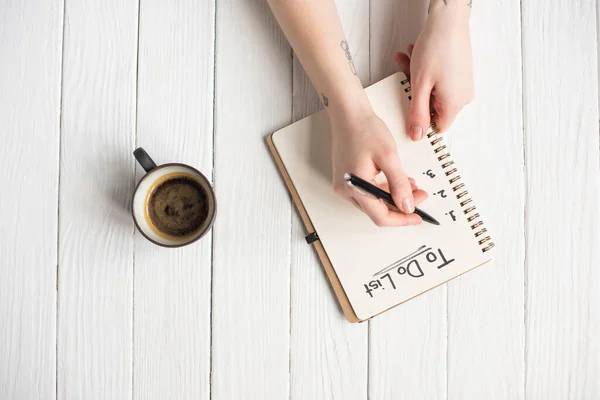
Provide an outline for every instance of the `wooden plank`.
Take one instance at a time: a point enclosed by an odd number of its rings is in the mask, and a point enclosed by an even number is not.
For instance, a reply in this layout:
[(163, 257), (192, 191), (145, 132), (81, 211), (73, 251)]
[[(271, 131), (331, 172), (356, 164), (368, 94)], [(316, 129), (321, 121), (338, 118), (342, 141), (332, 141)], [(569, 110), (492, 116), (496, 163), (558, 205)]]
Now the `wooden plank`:
[(2, 131), (2, 145), (0, 149), (0, 169), (4, 171), (0, 199), (0, 219), (4, 228), (0, 242), (0, 356), (0, 399), (55, 399), (56, 329), (56, 293), (57, 229), (61, 56), (63, 20), (63, 1), (21, 1), (3, 2), (0, 23), (0, 51), (3, 55), (0, 70), (0, 124)]
[[(295, 211), (292, 218), (291, 257), (291, 289), (290, 398), (295, 399), (362, 399), (367, 398), (368, 324), (349, 324), (343, 315), (313, 248), (305, 243), (304, 237), (306, 233), (298, 215)], [(369, 3), (359, 0), (337, 0), (337, 6), (358, 74), (364, 84), (369, 82)], [(294, 57), (293, 105), (295, 121), (320, 110), (322, 104), (298, 60)]]
[[(214, 2), (181, 1), (174, 4), (151, 0), (140, 3), (138, 102), (138, 122), (137, 145), (144, 147), (158, 163), (181, 162), (194, 166), (211, 179), (212, 175), (213, 127)], [(210, 398), (210, 381), (211, 233), (204, 237), (201, 241), (180, 249), (164, 249), (152, 244), (136, 231), (135, 248), (134, 293), (134, 398), (144, 399), (189, 398)], [(145, 172), (138, 167), (138, 178)]]
[(291, 203), (266, 146), (265, 135), (291, 122), (291, 97), (292, 67), (291, 50), (265, 2), (261, 0), (221, 0), (217, 2), (216, 43), (215, 185), (218, 203), (218, 214), (214, 225), (213, 264), (213, 307), (212, 340), (213, 346), (212, 397), (216, 399), (261, 398), (285, 399), (289, 395), (290, 257)]
[[(448, 399), (523, 399), (524, 371), (524, 186), (521, 69), (520, 4), (516, 2), (492, 2), (484, 4), (476, 2), (472, 8), (471, 27), (476, 97), (473, 103), (464, 109), (450, 131), (453, 157), (488, 230), (497, 244), (493, 262), (448, 284)], [(510, 218), (501, 210), (510, 210)]]
[(64, 43), (62, 125), (59, 226), (60, 224), (58, 316), (58, 375), (57, 390), (59, 398), (112, 399), (131, 398), (132, 389), (133, 223), (128, 209), (133, 189), (134, 169), (131, 153), (134, 147), (138, 8), (138, 2), (133, 0), (117, 2), (86, 0), (66, 3)]
[[(426, 399), (446, 398), (446, 288), (443, 286), (370, 320), (369, 387), (369, 398), (378, 399), (415, 398)], [(427, 2), (401, 2), (388, 0), (371, 2), (371, 81), (376, 82), (400, 69), (392, 57), (396, 51), (406, 51), (408, 44), (414, 43), (423, 25), (427, 10)]]
[(573, 2), (536, 0), (522, 3), (523, 21), (524, 105), (526, 148), (527, 209), (525, 218), (526, 234), (526, 379), (525, 398), (595, 399), (600, 397), (600, 259), (600, 211), (598, 206), (600, 199), (598, 85), (596, 2), (592, 0)]

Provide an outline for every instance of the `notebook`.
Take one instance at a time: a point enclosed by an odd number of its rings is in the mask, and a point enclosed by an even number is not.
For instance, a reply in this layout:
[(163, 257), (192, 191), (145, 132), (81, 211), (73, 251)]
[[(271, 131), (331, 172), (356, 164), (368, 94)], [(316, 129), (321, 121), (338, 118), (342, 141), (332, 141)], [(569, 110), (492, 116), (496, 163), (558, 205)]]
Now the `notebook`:
[(490, 261), (494, 245), (476, 207), (442, 138), (433, 128), (428, 131), (426, 139), (416, 143), (411, 141), (406, 131), (406, 122), (410, 104), (410, 82), (403, 73), (397, 73), (367, 88), (366, 92), (375, 112), (387, 125), (396, 140), (400, 156), (407, 174), (415, 179), (418, 186), (428, 192), (429, 198), (419, 207), (439, 221), (440, 226), (423, 223), (417, 226), (385, 228), (377, 227), (365, 214), (334, 193), (332, 186), (331, 137), (329, 122), (325, 113), (321, 111), (294, 123), (268, 136), (267, 142), (307, 230), (307, 241), (314, 246), (347, 319), (351, 322), (364, 321)]

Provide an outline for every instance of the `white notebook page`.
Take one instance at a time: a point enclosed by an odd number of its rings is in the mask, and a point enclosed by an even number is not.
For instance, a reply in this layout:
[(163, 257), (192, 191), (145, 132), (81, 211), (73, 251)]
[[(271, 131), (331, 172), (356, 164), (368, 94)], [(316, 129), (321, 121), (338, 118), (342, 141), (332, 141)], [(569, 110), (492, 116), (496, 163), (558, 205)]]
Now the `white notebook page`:
[(363, 213), (335, 194), (332, 187), (331, 144), (330, 128), (326, 114), (321, 111), (276, 132), (273, 137), (274, 144), (293, 183), (357, 317), (364, 320), (441, 284), (490, 260), (490, 252), (481, 252), (487, 243), (481, 245), (477, 242), (489, 234), (484, 234), (476, 238), (474, 234), (484, 227), (471, 228), (480, 218), (468, 222), (467, 217), (473, 216), (479, 209), (465, 215), (463, 210), (477, 204), (474, 200), (463, 207), (459, 203), (471, 198), (468, 194), (457, 201), (456, 194), (464, 191), (466, 187), (455, 192), (452, 188), (460, 184), (461, 179), (451, 184), (449, 180), (461, 172), (446, 176), (445, 172), (457, 167), (456, 163), (444, 170), (441, 165), (452, 158), (441, 161), (436, 159), (446, 151), (434, 153), (434, 149), (442, 144), (430, 145), (433, 138), (415, 143), (410, 140), (405, 128), (410, 102), (401, 82), (405, 77), (399, 72), (366, 89), (368, 96), (377, 115), (385, 122), (395, 138), (403, 165), (408, 175), (414, 178), (418, 186), (428, 192), (430, 198), (418, 207), (436, 218), (442, 225), (436, 226), (426, 223), (412, 227), (379, 228)]

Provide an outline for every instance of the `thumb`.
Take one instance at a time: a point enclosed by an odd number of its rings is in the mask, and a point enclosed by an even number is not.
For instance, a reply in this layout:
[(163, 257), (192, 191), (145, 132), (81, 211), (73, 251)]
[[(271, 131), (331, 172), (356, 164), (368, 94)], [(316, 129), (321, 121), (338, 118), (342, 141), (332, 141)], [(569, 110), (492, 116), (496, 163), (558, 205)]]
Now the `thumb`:
[(409, 214), (414, 212), (415, 206), (411, 184), (409, 179), (404, 170), (396, 149), (392, 151), (387, 151), (376, 156), (374, 160), (377, 165), (383, 172), (387, 179), (392, 197), (397, 207), (403, 212)]
[(431, 92), (433, 85), (429, 84), (421, 83), (413, 86), (411, 90), (412, 94), (411, 110), (409, 116), (409, 129), (410, 135), (413, 141), (418, 141), (425, 135), (430, 125), (430, 104)]
[(436, 101), (433, 106), (435, 113), (434, 119), (436, 124), (436, 128), (439, 132), (443, 132), (449, 129), (461, 108), (460, 107), (446, 106)]

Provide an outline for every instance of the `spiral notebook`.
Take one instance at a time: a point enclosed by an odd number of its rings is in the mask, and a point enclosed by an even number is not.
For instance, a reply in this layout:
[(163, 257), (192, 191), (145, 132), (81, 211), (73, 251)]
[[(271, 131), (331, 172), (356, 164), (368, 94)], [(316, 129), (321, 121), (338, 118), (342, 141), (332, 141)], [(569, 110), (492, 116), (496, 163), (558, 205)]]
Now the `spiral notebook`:
[(332, 188), (331, 147), (330, 127), (326, 114), (320, 111), (268, 136), (268, 144), (307, 230), (307, 241), (314, 246), (347, 319), (352, 322), (364, 321), (490, 261), (494, 245), (475, 205), (465, 186), (441, 136), (430, 129), (426, 138), (414, 144), (406, 134), (406, 121), (410, 105), (410, 83), (403, 73), (397, 73), (367, 88), (366, 92), (377, 115), (385, 122), (395, 138), (403, 165), (408, 175), (416, 179), (417, 185), (429, 193), (429, 199), (419, 206), (439, 221), (440, 227), (425, 223), (409, 227), (379, 228), (363, 213), (335, 194)]

